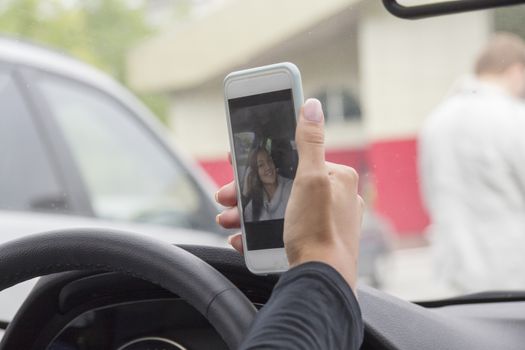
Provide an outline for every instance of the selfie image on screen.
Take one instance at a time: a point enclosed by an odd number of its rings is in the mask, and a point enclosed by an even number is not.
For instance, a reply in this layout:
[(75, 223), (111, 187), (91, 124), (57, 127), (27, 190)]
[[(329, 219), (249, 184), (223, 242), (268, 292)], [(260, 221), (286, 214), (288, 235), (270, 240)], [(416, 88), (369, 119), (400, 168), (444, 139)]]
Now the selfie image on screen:
[(292, 90), (283, 90), (228, 100), (234, 141), (234, 148), (241, 194), (241, 203), (243, 210), (248, 249), (263, 249), (283, 247), (282, 234), (285, 210), (291, 190), (297, 166), (297, 154), (294, 141), (295, 133), (295, 112), (292, 97)]

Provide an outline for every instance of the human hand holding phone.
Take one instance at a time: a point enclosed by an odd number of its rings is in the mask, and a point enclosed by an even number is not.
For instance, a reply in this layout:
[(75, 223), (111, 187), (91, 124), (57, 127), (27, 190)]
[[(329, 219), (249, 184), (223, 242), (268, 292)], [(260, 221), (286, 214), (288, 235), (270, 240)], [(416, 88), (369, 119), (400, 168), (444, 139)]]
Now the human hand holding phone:
[[(301, 110), (296, 131), (296, 140), (299, 157), (299, 163), (285, 215), (284, 224), (284, 241), (286, 253), (291, 267), (311, 261), (323, 262), (335, 268), (355, 291), (360, 230), (363, 208), (363, 201), (357, 192), (358, 184), (358, 176), (353, 168), (324, 161), (324, 118), (320, 102), (314, 99), (308, 99)], [(240, 223), (235, 184), (231, 182), (220, 189), (216, 195), (217, 202), (228, 208), (218, 215), (217, 222), (225, 228), (240, 228)], [(230, 244), (242, 254), (242, 236), (238, 234), (230, 237)]]

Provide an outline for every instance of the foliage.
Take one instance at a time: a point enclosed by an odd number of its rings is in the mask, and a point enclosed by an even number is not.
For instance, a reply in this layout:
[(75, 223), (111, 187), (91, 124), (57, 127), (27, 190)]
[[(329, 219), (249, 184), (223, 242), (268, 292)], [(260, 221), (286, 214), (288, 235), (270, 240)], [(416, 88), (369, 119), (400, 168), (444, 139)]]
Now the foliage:
[[(87, 1), (63, 0), (0, 0), (0, 32), (6, 34), (38, 43), (63, 51), (83, 61), (96, 66), (105, 71), (123, 83), (126, 83), (125, 61), (126, 53), (139, 41), (153, 34), (153, 29), (145, 22), (144, 8), (140, 6), (130, 6), (130, 0), (91, 0)], [(161, 119), (165, 121), (167, 103), (161, 96), (142, 96), (144, 101), (148, 104)]]

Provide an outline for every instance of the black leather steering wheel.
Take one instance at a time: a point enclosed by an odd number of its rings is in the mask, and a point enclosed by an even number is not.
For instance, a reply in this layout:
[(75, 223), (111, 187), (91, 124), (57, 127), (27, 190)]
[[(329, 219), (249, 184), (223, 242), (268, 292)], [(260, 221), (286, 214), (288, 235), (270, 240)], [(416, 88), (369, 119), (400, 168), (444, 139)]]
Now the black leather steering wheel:
[[(153, 239), (126, 232), (104, 229), (89, 229), (85, 228), (53, 231), (26, 237), (0, 245), (0, 291), (16, 284), (35, 277), (66, 271), (106, 271), (117, 272), (153, 283), (180, 296), (200, 312), (218, 332), (230, 349), (237, 349), (256, 314), (256, 309), (241, 291), (215, 269), (197, 257), (178, 247)], [(13, 347), (8, 338), (9, 331), (0, 344), (0, 350), (8, 350)], [(8, 349), (5, 344), (10, 344)]]

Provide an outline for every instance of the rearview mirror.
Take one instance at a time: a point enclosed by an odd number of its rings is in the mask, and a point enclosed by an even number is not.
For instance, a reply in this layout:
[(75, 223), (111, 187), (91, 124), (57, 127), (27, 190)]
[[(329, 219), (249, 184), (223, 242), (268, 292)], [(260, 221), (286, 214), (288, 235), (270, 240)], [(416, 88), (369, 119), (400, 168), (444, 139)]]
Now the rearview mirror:
[[(499, 7), (521, 4), (525, 3), (525, 0), (428, 0), (424, 1), (418, 0), (383, 0), (383, 3), (386, 9), (392, 14), (398, 17), (406, 19), (416, 19), (471, 11)], [(419, 5), (409, 5), (413, 3), (419, 3)]]

